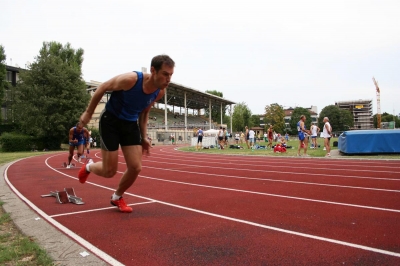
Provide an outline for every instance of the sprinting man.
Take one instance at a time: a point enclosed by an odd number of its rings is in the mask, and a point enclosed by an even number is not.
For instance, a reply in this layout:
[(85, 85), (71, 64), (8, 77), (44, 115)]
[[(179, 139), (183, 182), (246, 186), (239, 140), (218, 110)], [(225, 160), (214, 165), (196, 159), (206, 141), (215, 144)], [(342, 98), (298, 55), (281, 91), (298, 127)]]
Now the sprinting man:
[(82, 161), (81, 160), (81, 156), (83, 155), (84, 151), (84, 146), (89, 135), (88, 131), (85, 127), (84, 129), (82, 122), (78, 122), (75, 127), (72, 127), (69, 131), (69, 148), (68, 163), (65, 168), (71, 168), (71, 163), (74, 153), (75, 148), (77, 148), (77, 154), (78, 162)]
[(324, 140), (324, 145), (327, 152), (326, 157), (330, 157), (331, 156), (330, 153), (331, 148), (330, 147), (330, 140), (332, 136), (332, 128), (329, 122), (329, 118), (328, 117), (324, 117), (323, 122), (324, 122), (323, 133), (322, 133)]
[(198, 139), (197, 141), (196, 150), (199, 150), (199, 145), (201, 150), (202, 146), (203, 132), (203, 131), (200, 127), (199, 130), (197, 132)]
[(118, 187), (111, 197), (111, 204), (118, 207), (121, 212), (132, 213), (132, 208), (127, 205), (122, 197), (126, 190), (132, 186), (141, 170), (142, 166), (141, 160), (143, 154), (149, 155), (151, 146), (147, 137), (147, 125), (150, 109), (154, 102), (162, 98), (174, 72), (175, 63), (168, 55), (159, 55), (152, 58), (151, 65), (150, 74), (139, 72), (131, 72), (119, 75), (101, 84), (95, 92), (86, 110), (81, 116), (80, 120), (83, 124), (87, 124), (91, 118), (97, 105), (102, 98), (105, 92), (112, 91), (111, 96), (106, 105), (105, 109), (101, 115), (99, 123), (101, 150), (103, 160), (95, 163), (91, 160), (79, 170), (78, 176), (81, 183), (85, 183), (88, 177), (91, 172), (99, 176), (110, 178), (116, 174), (118, 167), (118, 150), (120, 145), (125, 159), (127, 169), (121, 177)]
[(307, 134), (311, 134), (309, 130), (306, 129), (305, 123), (304, 123), (306, 119), (305, 115), (301, 115), (300, 118), (299, 122), (297, 124), (298, 135), (299, 141), (299, 145), (298, 149), (297, 156), (301, 156), (300, 153), (301, 148), (304, 148), (304, 156), (309, 156), (307, 153), (308, 138)]

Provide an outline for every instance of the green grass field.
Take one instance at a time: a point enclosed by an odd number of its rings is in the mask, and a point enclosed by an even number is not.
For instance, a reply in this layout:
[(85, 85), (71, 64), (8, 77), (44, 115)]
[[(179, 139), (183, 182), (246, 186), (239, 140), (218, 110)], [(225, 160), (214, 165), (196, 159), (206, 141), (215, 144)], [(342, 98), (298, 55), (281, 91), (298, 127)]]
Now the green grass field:
[[(184, 147), (179, 150), (186, 151), (192, 151), (204, 153), (209, 154), (220, 154), (243, 155), (260, 155), (281, 157), (285, 157), (289, 156), (293, 157), (297, 156), (297, 151), (299, 143), (300, 142), (296, 139), (291, 138), (286, 145), (294, 147), (291, 149), (287, 149), (287, 152), (283, 153), (275, 153), (270, 149), (258, 149), (256, 150), (248, 149), (245, 143), (240, 145), (245, 149), (232, 149), (226, 148), (222, 150), (216, 148), (210, 149), (203, 149), (196, 151), (196, 147)], [(338, 138), (331, 138), (331, 147), (332, 153), (338, 156), (332, 156), (336, 158), (369, 159), (400, 159), (400, 154), (382, 154), (360, 155), (339, 155), (338, 148), (333, 146), (333, 142), (338, 140)], [(310, 149), (310, 142), (308, 146), (307, 153), (310, 157), (325, 157), (326, 152), (323, 148), (323, 138), (317, 138), (317, 144), (321, 146), (316, 149)], [(262, 146), (266, 146), (267, 142), (261, 141), (256, 143)], [(235, 144), (231, 140), (229, 144)], [(301, 149), (301, 154), (305, 153)]]

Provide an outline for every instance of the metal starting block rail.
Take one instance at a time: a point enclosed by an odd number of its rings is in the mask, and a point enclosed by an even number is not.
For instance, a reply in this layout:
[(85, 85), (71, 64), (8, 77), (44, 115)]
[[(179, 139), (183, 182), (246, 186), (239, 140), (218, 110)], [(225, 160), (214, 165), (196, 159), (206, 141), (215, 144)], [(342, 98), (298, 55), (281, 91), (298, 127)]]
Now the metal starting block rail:
[(85, 204), (84, 203), (80, 197), (77, 197), (73, 188), (64, 188), (64, 191), (51, 191), (50, 194), (42, 195), (40, 196), (43, 197), (55, 197), (57, 202), (61, 204), (70, 203), (71, 203), (79, 205)]

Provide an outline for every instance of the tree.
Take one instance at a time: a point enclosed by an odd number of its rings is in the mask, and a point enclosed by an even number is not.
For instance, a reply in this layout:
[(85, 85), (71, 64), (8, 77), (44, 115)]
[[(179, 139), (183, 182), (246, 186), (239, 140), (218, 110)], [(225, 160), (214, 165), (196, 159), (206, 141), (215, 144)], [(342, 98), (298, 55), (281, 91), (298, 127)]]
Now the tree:
[(246, 103), (244, 102), (240, 102), (242, 103), (237, 103), (234, 107), (233, 113), (232, 116), (232, 127), (233, 131), (243, 131), (246, 125), (247, 126), (251, 126), (250, 123), (251, 112)]
[[(211, 117), (214, 122), (220, 123), (221, 121), (221, 106), (214, 106), (213, 104), (211, 112)], [(205, 92), (222, 98), (223, 98), (223, 93), (215, 90), (211, 90), (213, 91), (207, 91)], [(222, 121), (224, 121), (224, 119), (227, 107), (226, 105), (222, 105)], [(209, 115), (209, 108), (205, 109), (205, 116), (208, 117)]]
[(290, 123), (291, 133), (292, 134), (294, 135), (298, 133), (297, 126), (298, 121), (300, 120), (300, 116), (303, 115), (307, 116), (306, 117), (305, 125), (307, 129), (310, 129), (311, 123), (311, 116), (309, 110), (306, 109), (301, 107), (296, 107), (293, 111), (291, 117)]
[[(400, 119), (396, 116), (390, 114), (386, 112), (385, 111), (382, 115), (381, 113), (381, 122), (390, 122), (394, 121), (395, 123), (395, 128), (400, 128)], [(376, 113), (373, 117), (374, 125), (375, 128), (377, 128), (377, 115)]]
[(275, 131), (279, 133), (284, 133), (285, 129), (285, 120), (284, 122), (285, 117), (284, 110), (282, 106), (277, 103), (272, 103), (274, 104), (268, 105), (265, 108), (265, 119), (264, 119), (267, 129), (267, 125), (273, 125)]
[[(4, 48), (1, 44), (0, 46), (0, 106), (2, 105), (5, 91), (7, 85), (6, 76), (6, 65), (5, 67), (6, 61), (6, 56)], [(0, 121), (1, 119), (1, 113), (0, 115)]]
[(352, 113), (350, 111), (342, 109), (335, 105), (331, 105), (324, 107), (319, 114), (318, 125), (322, 131), (324, 125), (323, 120), (324, 116), (329, 118), (329, 122), (332, 127), (333, 131), (337, 132), (344, 131), (348, 130), (354, 126), (354, 121)]
[(253, 114), (255, 115), (251, 115), (250, 120), (249, 127), (260, 127), (260, 117), (261, 116), (257, 115)]
[(83, 49), (73, 49), (69, 43), (65, 45), (55, 42), (44, 42), (39, 54), (31, 65), (29, 71), (24, 71), (20, 73), (20, 82), (17, 84), (15, 102), (15, 109), (16, 119), (22, 132), (36, 137), (43, 138), (45, 147), (49, 149), (56, 149), (60, 147), (61, 142), (65, 137), (69, 129), (76, 124), (88, 103), (90, 96), (86, 91), (86, 85), (82, 78), (82, 73), (81, 68), (83, 60)]

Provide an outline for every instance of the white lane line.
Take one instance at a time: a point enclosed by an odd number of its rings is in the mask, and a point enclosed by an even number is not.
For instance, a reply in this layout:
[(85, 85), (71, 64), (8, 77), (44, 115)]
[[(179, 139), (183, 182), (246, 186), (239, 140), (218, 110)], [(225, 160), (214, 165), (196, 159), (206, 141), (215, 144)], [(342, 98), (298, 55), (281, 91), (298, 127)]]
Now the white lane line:
[[(400, 253), (379, 249), (362, 245), (352, 243), (318, 236), (289, 230), (279, 228), (265, 225), (257, 223), (231, 217), (203, 211), (166, 202), (155, 200), (157, 202), (169, 206), (190, 211), (210, 216), (232, 221), (262, 228), (280, 232), (293, 235), (304, 237), (316, 240), (322, 241), (355, 248), (387, 255), (395, 256), (396, 257), (400, 257)], [(141, 196), (136, 194), (126, 193), (127, 194), (144, 199), (150, 200), (154, 200), (150, 198)]]
[(254, 194), (267, 196), (276, 197), (290, 199), (305, 201), (321, 203), (328, 204), (344, 206), (348, 207), (352, 207), (382, 211), (386, 211), (391, 212), (400, 213), (400, 210), (394, 209), (384, 208), (369, 206), (353, 204), (344, 203), (328, 201), (320, 200), (305, 198), (289, 196), (275, 194), (260, 192), (244, 190), (228, 188), (198, 184), (176, 181), (169, 180), (139, 175), (139, 177), (165, 182), (167, 182), (185, 185), (201, 187), (216, 189), (230, 191), (252, 194)]
[[(306, 182), (300, 181), (294, 181), (277, 179), (261, 178), (256, 178), (241, 176), (237, 176), (218, 174), (207, 173), (197, 172), (187, 171), (183, 170), (173, 169), (160, 168), (156, 167), (144, 166), (145, 168), (149, 168), (164, 171), (170, 171), (183, 173), (210, 176), (223, 177), (239, 179), (252, 180), (264, 181), (275, 182), (290, 183), (307, 185), (324, 186), (331, 187), (346, 188), (353, 189), (370, 190), (375, 191), (392, 192), (399, 193), (400, 191), (400, 190), (395, 190), (385, 189), (375, 188), (361, 187), (353, 186), (337, 185), (321, 183)], [(194, 168), (192, 167), (188, 167), (192, 169)]]
[[(79, 214), (84, 213), (99, 211), (111, 209), (115, 209), (117, 207), (113, 206), (115, 207), (109, 207), (93, 209), (82, 211), (66, 213), (52, 215), (48, 216), (53, 218), (56, 217), (71, 215)], [(142, 205), (144, 204), (155, 203), (155, 201), (148, 201), (146, 202), (137, 203), (129, 204), (126, 205), (130, 206)]]
[[(324, 173), (325, 174), (313, 173), (312, 173), (290, 172), (278, 170), (280, 171), (265, 170), (247, 169), (240, 169), (238, 168), (226, 167), (227, 165), (226, 163), (222, 169), (251, 172), (273, 173), (281, 174), (300, 175), (302, 176), (307, 175), (314, 176), (335, 177), (342, 177), (351, 178), (364, 179), (379, 180), (396, 181), (400, 181), (400, 179), (390, 178), (365, 177), (361, 176), (340, 175)], [(160, 161), (156, 161), (148, 160), (147, 158), (146, 162), (153, 162), (157, 164), (177, 165), (182, 166), (191, 166), (194, 168), (206, 168), (221, 169), (221, 167), (222, 166), (214, 167), (216, 166), (197, 165), (193, 165), (176, 163)], [(143, 165), (141, 166), (143, 167), (147, 167), (149, 166)]]
[[(110, 264), (117, 266), (122, 266), (124, 265), (90, 243), (67, 228), (65, 227), (49, 216), (39, 208), (22, 195), (12, 184), (9, 180), (7, 174), (9, 167), (20, 160), (18, 160), (8, 165), (4, 172), (4, 178), (7, 183), (14, 193), (34, 210), (46, 220), (58, 229), (76, 241), (91, 252)], [(56, 155), (49, 157), (50, 158), (56, 156)], [(47, 159), (46, 162), (47, 165)]]
[[(357, 167), (353, 166), (350, 166), (355, 168), (353, 169), (342, 168), (334, 167), (322, 167), (318, 167), (318, 164), (311, 163), (313, 165), (308, 166), (303, 163), (298, 166), (290, 161), (290, 165), (287, 160), (282, 166), (282, 164), (273, 162), (274, 163), (269, 162), (268, 167), (272, 168), (276, 167), (288, 169), (298, 169), (317, 170), (340, 171), (358, 172), (379, 173), (400, 173), (400, 171), (386, 170), (376, 170), (360, 169), (360, 167), (365, 167), (365, 165)], [(224, 166), (225, 165), (230, 164), (234, 164), (237, 166), (248, 166), (253, 168), (256, 167), (266, 167), (265, 162), (259, 163), (253, 162), (250, 164), (243, 163), (243, 161), (239, 160), (232, 163), (228, 163), (224, 160), (217, 162), (210, 160), (206, 160), (207, 164), (214, 164), (221, 165), (222, 162)], [(168, 158), (156, 155), (153, 157), (162, 159), (166, 164), (166, 160), (176, 161), (183, 162), (189, 162), (193, 163), (193, 159), (189, 160), (188, 157), (176, 158), (172, 158), (168, 157)], [(344, 166), (342, 164), (337, 166)], [(389, 166), (384, 168), (390, 168)], [(202, 160), (198, 162), (203, 162)], [(398, 169), (398, 167), (395, 168)]]

